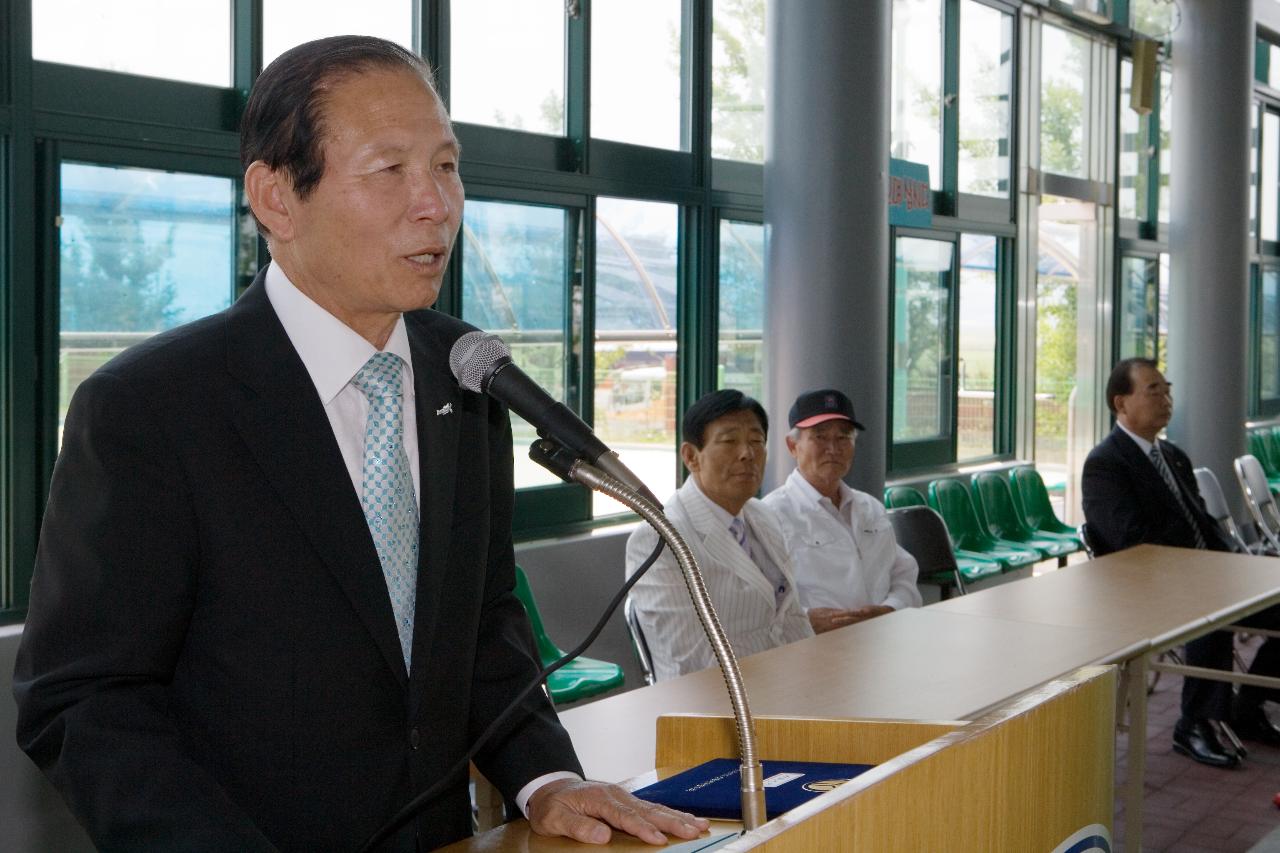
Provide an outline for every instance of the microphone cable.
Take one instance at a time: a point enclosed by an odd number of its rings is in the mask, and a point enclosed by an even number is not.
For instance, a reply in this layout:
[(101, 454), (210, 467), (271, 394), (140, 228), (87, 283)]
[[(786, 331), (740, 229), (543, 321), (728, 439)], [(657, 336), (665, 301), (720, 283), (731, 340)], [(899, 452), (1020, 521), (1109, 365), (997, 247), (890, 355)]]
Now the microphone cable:
[(580, 655), (593, 643), (636, 582), (648, 571), (661, 553), (665, 543), (660, 536), (656, 546), (637, 571), (625, 582), (611, 601), (601, 617), (582, 642), (562, 657), (542, 669), (537, 676), (490, 724), (461, 759), (434, 783), (417, 795), (365, 841), (358, 853), (368, 853), (398, 830), (426, 804), (440, 794), (447, 782), (465, 769), (475, 755), (509, 720), (512, 714), (533, 691), (543, 685), (547, 677)]

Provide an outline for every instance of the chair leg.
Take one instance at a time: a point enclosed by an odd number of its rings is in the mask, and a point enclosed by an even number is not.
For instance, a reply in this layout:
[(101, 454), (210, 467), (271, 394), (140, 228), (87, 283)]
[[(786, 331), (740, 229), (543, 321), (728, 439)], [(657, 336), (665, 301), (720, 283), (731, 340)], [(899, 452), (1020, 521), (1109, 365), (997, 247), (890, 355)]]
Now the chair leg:
[(1067, 555), (1062, 555), (1058, 557), (1057, 565), (1060, 569), (1067, 566)]

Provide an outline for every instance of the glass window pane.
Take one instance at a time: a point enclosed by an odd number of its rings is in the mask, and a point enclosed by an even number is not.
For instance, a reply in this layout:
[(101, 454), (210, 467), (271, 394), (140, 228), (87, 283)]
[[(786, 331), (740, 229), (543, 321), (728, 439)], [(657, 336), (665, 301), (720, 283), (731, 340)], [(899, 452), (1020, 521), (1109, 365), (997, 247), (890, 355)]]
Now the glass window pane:
[(1042, 29), (1040, 113), (1040, 145), (1041, 167), (1043, 171), (1083, 178), (1088, 178), (1088, 154), (1087, 143), (1090, 137), (1088, 99), (1088, 64), (1090, 45), (1087, 39), (1046, 24)]
[(891, 125), (891, 156), (927, 165), (930, 171), (930, 187), (941, 189), (941, 134), (943, 18), (941, 0), (894, 0), (892, 10)]
[(1093, 330), (1099, 302), (1096, 272), (1100, 240), (1099, 209), (1091, 203), (1043, 195), (1038, 208), (1035, 351), (1034, 461), (1051, 488), (1060, 483), (1065, 489), (1064, 513), (1071, 524), (1080, 514), (1078, 487), (1081, 464), (1096, 441), (1094, 430), (1104, 394), (1096, 379), (1106, 369), (1098, 364), (1102, 354)]
[(1129, 0), (1131, 23), (1133, 29), (1153, 38), (1162, 39), (1170, 35), (1179, 20), (1176, 3), (1165, 0)]
[(1157, 312), (1157, 265), (1155, 260), (1141, 257), (1123, 257), (1121, 265), (1120, 337), (1118, 359), (1133, 357), (1155, 358), (1155, 327)]
[(1261, 180), (1261, 231), (1263, 239), (1274, 241), (1280, 238), (1280, 217), (1278, 207), (1280, 200), (1280, 114), (1267, 111), (1263, 117)]
[(102, 0), (92, 4), (80, 0), (38, 0), (32, 4), (32, 56), (38, 60), (223, 87), (232, 86), (231, 0)]
[[(569, 323), (569, 265), (575, 250), (565, 209), (499, 202), (469, 200), (465, 207), (462, 231), (462, 319), (501, 336), (510, 346), (514, 363), (558, 400), (575, 409), (577, 402), (566, 397), (566, 329)], [(536, 430), (520, 417), (512, 413), (516, 488), (559, 482), (558, 478), (528, 459), (527, 448), (536, 438)]]
[(1161, 252), (1158, 256), (1158, 278), (1156, 300), (1156, 357), (1158, 369), (1162, 372), (1167, 372), (1168, 309), (1170, 278), (1170, 254)]
[(968, 0), (960, 10), (960, 50), (958, 188), (962, 192), (1007, 198), (1009, 193), (1011, 102), (1013, 47), (1013, 16)]
[(1121, 65), (1120, 133), (1119, 174), (1120, 185), (1118, 195), (1119, 214), (1122, 218), (1147, 220), (1148, 196), (1149, 128), (1151, 123), (1148, 116), (1141, 115), (1129, 107), (1133, 65), (1129, 59), (1123, 59)]
[[(674, 491), (676, 478), (677, 342), (676, 338), (677, 306), (678, 209), (676, 205), (601, 197), (596, 204), (596, 305), (594, 355), (594, 430), (649, 487), (662, 500)], [(597, 493), (593, 498), (595, 515), (624, 512), (622, 505)]]
[(125, 348), (158, 332), (226, 308), (232, 300), (237, 273), (237, 182), (229, 178), (67, 162), (61, 166), (61, 214), (59, 270), (60, 333), (59, 376), (59, 425), (77, 385), (98, 367)]
[(765, 42), (765, 0), (715, 0), (713, 8), (712, 79), (712, 153), (714, 157), (760, 163), (764, 162)]
[(1172, 116), (1171, 106), (1172, 86), (1172, 74), (1167, 70), (1162, 70), (1160, 77), (1159, 138), (1159, 187), (1158, 220), (1163, 223), (1169, 223), (1169, 194), (1171, 163), (1171, 138)]
[(997, 345), (998, 341), (997, 308), (998, 279), (997, 260), (998, 241), (994, 236), (965, 234), (960, 239), (959, 317), (957, 346), (959, 355), (958, 371), (959, 387), (957, 395), (957, 462), (992, 455), (995, 451)]
[(450, 4), (450, 104), (453, 120), (554, 135), (565, 134), (565, 13), (563, 0), (468, 0)]
[(765, 304), (764, 227), (760, 224), (725, 220), (720, 223), (719, 246), (719, 331), (717, 388), (735, 388), (758, 400), (763, 399), (764, 354), (763, 349), (763, 317)]
[(1249, 233), (1251, 238), (1257, 236), (1258, 230), (1258, 205), (1257, 192), (1259, 184), (1259, 155), (1261, 139), (1261, 132), (1259, 124), (1259, 111), (1256, 104), (1251, 107), (1250, 162), (1249, 222)]
[(893, 442), (901, 442), (949, 437), (950, 432), (950, 309), (949, 304), (953, 246), (950, 242), (913, 238), (899, 238), (896, 242), (895, 265), (895, 313)]
[(678, 150), (689, 146), (682, 136), (682, 97), (681, 0), (647, 0), (643, 4), (625, 0), (594, 0), (591, 7), (592, 66), (591, 71), (591, 133), (593, 137), (654, 147)]
[(1259, 370), (1261, 385), (1261, 399), (1272, 400), (1280, 398), (1280, 271), (1273, 269), (1264, 269), (1262, 274), (1261, 311), (1261, 329), (1259, 363)]
[(1280, 46), (1269, 44), (1268, 47), (1269, 67), (1268, 72), (1268, 85), (1274, 88), (1280, 88)]
[(305, 42), (330, 36), (350, 34), (377, 36), (397, 43), (410, 50), (414, 50), (413, 0), (364, 0), (353, 4), (317, 3), (312, 0), (263, 0), (263, 68), (286, 50)]

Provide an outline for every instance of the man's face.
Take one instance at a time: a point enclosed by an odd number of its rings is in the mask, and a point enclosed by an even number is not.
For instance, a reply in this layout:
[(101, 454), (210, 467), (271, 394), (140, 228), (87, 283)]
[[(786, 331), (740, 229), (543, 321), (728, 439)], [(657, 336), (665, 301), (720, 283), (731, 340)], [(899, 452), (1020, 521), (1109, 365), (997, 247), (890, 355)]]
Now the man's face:
[(305, 201), (286, 191), (293, 232), (271, 246), (298, 287), (345, 322), (397, 314), (434, 304), (462, 217), (464, 193), (458, 171), (459, 147), (443, 105), (420, 77), (403, 69), (377, 69), (344, 78), (333, 84), (323, 106), (324, 170), (321, 180)]
[(699, 487), (707, 497), (735, 516), (745, 503), (759, 491), (762, 482), (766, 457), (765, 432), (755, 414), (745, 410), (725, 415), (711, 422), (705, 430), (703, 448), (698, 448), (689, 442), (682, 443), (681, 452), (685, 465), (695, 477)]
[(1117, 419), (1126, 427), (1139, 436), (1151, 439), (1170, 422), (1173, 409), (1171, 387), (1159, 370), (1136, 363), (1131, 369), (1132, 390), (1130, 394), (1117, 396), (1115, 400)]
[(802, 476), (824, 494), (838, 483), (850, 470), (854, 457), (856, 430), (851, 422), (844, 420), (830, 420), (811, 427), (799, 429), (799, 439), (787, 438), (787, 445)]

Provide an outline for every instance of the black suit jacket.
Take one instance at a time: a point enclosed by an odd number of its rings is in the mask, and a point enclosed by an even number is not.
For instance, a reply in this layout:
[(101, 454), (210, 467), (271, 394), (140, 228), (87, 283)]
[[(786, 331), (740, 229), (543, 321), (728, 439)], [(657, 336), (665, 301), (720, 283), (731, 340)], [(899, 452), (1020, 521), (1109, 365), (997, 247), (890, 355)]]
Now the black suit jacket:
[[(1144, 543), (1190, 548), (1196, 547), (1194, 530), (1187, 522), (1175, 496), (1150, 460), (1124, 430), (1117, 426), (1088, 456), (1084, 465), (1081, 483), (1084, 513), (1091, 543), (1096, 554), (1101, 555)], [(1215, 550), (1230, 550), (1218, 531), (1216, 524), (1206, 511), (1195, 481), (1192, 465), (1186, 454), (1170, 442), (1161, 440), (1159, 444), (1164, 458), (1180, 487), (1183, 498), (1208, 548)]]
[[(461, 390), (447, 368), (447, 351), (468, 325), (431, 310), (406, 316), (413, 361), (422, 484), (420, 562), (411, 673), (406, 673), (378, 555), (321, 402), (258, 280), (229, 310), (138, 345), (83, 382), (68, 414), (42, 529), (26, 626), (14, 677), (20, 744), (51, 778), (98, 845), (105, 850), (352, 850), (418, 791), (440, 778), (538, 670), (526, 615), (513, 593), (511, 437), (506, 411), (491, 399)], [(476, 757), (482, 772), (510, 797), (537, 775), (581, 768), (542, 691), (535, 691), (513, 732)], [(466, 769), (387, 849), (429, 849), (470, 833)]]

